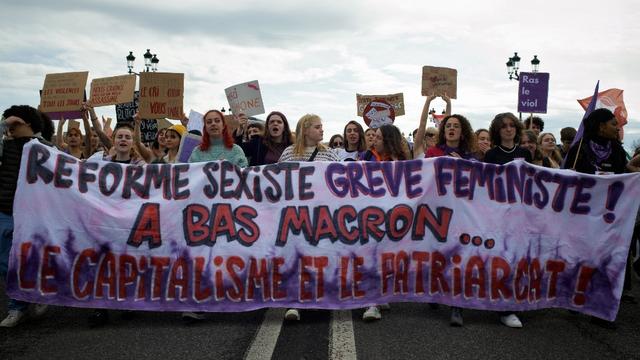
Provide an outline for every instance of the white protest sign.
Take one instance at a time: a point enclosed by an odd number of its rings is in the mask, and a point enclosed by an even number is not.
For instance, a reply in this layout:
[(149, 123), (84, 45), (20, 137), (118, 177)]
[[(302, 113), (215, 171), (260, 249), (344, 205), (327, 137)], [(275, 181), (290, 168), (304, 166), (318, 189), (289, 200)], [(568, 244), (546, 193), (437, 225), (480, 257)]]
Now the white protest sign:
[(248, 116), (252, 116), (265, 113), (265, 111), (262, 99), (259, 85), (257, 80), (252, 81), (232, 86), (226, 89), (225, 90), (226, 95), (233, 114), (238, 114), (243, 113)]
[(204, 125), (203, 120), (203, 114), (201, 114), (191, 109), (188, 117), (189, 119), (188, 123), (187, 128), (188, 131), (195, 130), (202, 132), (203, 126)]

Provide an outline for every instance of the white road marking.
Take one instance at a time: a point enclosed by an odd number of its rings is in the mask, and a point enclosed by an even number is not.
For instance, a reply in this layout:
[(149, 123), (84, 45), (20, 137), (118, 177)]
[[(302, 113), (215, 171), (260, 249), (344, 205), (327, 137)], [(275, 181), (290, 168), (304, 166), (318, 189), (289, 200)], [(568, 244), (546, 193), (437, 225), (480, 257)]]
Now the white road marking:
[(329, 354), (329, 359), (336, 360), (356, 360), (357, 358), (354, 333), (351, 310), (342, 310), (338, 311), (332, 311), (331, 316)]
[(249, 360), (254, 360), (271, 359), (281, 330), (286, 309), (282, 308), (271, 308), (266, 311), (263, 321), (245, 355), (244, 359)]

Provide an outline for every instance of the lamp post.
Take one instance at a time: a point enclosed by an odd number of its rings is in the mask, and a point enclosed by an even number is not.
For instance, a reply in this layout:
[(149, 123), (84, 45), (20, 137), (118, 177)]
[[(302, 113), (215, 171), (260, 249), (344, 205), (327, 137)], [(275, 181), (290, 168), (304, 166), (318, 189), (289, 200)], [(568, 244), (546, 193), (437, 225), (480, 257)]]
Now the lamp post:
[[(143, 53), (145, 72), (150, 72), (148, 71), (156, 72), (158, 66), (159, 60), (156, 55), (151, 53), (149, 48), (144, 55)], [(128, 71), (129, 74), (133, 74), (140, 75), (133, 70), (134, 66), (135, 58), (131, 50), (127, 56), (126, 56)]]
[[(520, 69), (520, 62), (521, 58), (518, 56), (517, 52), (514, 52), (514, 56), (509, 58), (506, 64), (508, 69), (509, 80), (519, 80), (519, 74), (518, 70)], [(537, 55), (534, 55), (534, 58), (531, 60), (532, 70), (535, 73), (539, 71), (539, 67), (540, 61), (537, 57)]]
[[(519, 81), (519, 74), (518, 70), (520, 69), (520, 62), (521, 58), (519, 57), (517, 52), (514, 52), (514, 56), (509, 58), (506, 64), (508, 70), (509, 80), (514, 80)], [(532, 70), (531, 72), (536, 73), (539, 71), (539, 67), (540, 61), (537, 57), (537, 55), (534, 55), (534, 58), (531, 60)], [(519, 117), (522, 121), (522, 115), (519, 111)]]

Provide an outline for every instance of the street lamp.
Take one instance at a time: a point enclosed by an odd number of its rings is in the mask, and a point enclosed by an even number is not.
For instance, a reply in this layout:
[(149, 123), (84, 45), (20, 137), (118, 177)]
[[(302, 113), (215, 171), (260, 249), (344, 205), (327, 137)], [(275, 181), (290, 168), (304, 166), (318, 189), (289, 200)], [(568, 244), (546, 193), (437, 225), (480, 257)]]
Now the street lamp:
[[(520, 62), (521, 58), (518, 55), (516, 51), (513, 57), (509, 58), (506, 64), (508, 69), (509, 80), (519, 80), (519, 73), (518, 71), (520, 67)], [(539, 71), (539, 67), (540, 61), (537, 57), (537, 55), (534, 55), (534, 58), (531, 60), (532, 70), (534, 73)]]
[[(150, 49), (147, 49), (146, 53), (143, 54), (145, 70), (147, 72), (151, 71), (156, 73), (159, 60), (156, 54), (151, 54)], [(132, 51), (130, 51), (128, 56), (126, 56), (128, 71), (129, 74), (140, 74), (133, 71), (135, 58)]]

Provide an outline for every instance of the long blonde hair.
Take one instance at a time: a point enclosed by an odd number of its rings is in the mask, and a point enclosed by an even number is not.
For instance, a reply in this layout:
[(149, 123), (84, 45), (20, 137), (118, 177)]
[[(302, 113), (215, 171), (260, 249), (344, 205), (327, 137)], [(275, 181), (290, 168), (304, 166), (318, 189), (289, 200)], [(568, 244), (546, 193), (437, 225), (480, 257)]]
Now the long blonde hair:
[[(311, 125), (313, 121), (317, 120), (322, 121), (318, 115), (312, 114), (306, 114), (299, 119), (296, 126), (296, 131), (295, 144), (293, 150), (294, 156), (301, 156), (305, 154), (306, 135), (305, 132)], [(321, 151), (328, 149), (324, 144), (318, 143), (316, 147)]]

